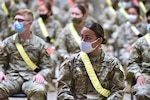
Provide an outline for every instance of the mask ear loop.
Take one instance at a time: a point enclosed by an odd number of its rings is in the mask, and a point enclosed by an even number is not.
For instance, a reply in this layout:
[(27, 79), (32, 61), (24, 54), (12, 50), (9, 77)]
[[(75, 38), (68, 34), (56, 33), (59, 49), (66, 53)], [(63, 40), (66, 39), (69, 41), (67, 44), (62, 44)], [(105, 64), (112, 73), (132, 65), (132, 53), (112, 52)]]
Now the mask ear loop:
[[(91, 44), (96, 43), (96, 41), (99, 41), (97, 40), (101, 38), (96, 39), (96, 40), (92, 42), (93, 43)], [(95, 46), (94, 49), (95, 49), (101, 44), (99, 44)]]

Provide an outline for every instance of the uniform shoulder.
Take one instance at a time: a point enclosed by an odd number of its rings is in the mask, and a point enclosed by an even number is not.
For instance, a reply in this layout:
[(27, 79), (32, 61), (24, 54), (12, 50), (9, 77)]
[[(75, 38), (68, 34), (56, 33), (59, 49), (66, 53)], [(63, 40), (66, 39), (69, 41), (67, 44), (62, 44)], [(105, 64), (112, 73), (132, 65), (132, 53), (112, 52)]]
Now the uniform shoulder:
[(110, 66), (112, 70), (115, 66), (115, 68), (119, 68), (120, 61), (119, 63), (119, 61), (116, 57), (108, 55), (109, 54), (105, 54), (103, 62), (108, 66)]

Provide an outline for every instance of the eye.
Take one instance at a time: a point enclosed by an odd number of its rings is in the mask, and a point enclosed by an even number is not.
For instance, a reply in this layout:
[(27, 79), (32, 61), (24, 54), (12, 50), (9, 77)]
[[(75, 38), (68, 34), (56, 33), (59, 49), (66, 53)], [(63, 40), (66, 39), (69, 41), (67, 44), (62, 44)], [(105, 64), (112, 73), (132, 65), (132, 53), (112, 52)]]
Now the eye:
[(19, 19), (14, 19), (14, 23), (15, 21), (22, 22), (27, 21), (31, 21), (31, 20)]
[(91, 40), (91, 37), (87, 36), (86, 35), (86, 40)]
[(22, 22), (26, 21), (23, 19), (14, 19), (14, 21)]

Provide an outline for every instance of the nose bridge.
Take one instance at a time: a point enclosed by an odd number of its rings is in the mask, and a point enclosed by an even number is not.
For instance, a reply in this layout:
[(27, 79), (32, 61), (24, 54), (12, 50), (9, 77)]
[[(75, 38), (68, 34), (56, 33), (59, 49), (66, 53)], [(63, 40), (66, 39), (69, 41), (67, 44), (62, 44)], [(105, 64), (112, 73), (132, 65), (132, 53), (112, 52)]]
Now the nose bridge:
[(72, 17), (75, 18), (76, 18), (76, 14), (74, 13), (72, 13)]
[(82, 36), (81, 39), (81, 41), (85, 41), (85, 36)]

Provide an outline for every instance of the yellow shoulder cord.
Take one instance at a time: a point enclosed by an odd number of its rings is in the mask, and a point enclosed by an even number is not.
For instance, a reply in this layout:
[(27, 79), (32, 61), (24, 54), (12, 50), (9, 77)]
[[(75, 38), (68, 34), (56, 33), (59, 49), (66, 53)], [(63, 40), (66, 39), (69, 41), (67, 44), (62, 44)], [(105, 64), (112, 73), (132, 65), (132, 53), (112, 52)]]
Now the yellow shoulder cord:
[(145, 6), (142, 1), (139, 1), (139, 5), (144, 13), (146, 14), (147, 10)]
[(115, 14), (116, 16), (116, 12), (115, 9), (111, 6), (109, 6), (110, 9), (114, 16)]
[(112, 3), (111, 0), (106, 0), (106, 2), (113, 14), (114, 16), (116, 13), (115, 9), (112, 7)]
[(87, 54), (83, 52), (80, 52), (81, 58), (85, 66), (85, 68), (92, 83), (94, 87), (97, 91), (98, 92), (105, 97), (108, 97), (110, 95), (110, 91), (102, 87), (100, 82), (97, 77), (94, 70), (89, 58)]
[(112, 1), (110, 0), (106, 0), (107, 5), (110, 6), (112, 5)]
[[(42, 18), (38, 18), (38, 21), (40, 28), (41, 29), (43, 34), (45, 38), (49, 37), (49, 34), (43, 21)], [(53, 43), (54, 41), (54, 39), (52, 37), (50, 40), (50, 43)]]
[(140, 33), (140, 31), (133, 25), (131, 25), (131, 28), (132, 30), (135, 34), (136, 35), (138, 36)]
[(4, 1), (1, 5), (2, 8), (5, 14), (8, 16), (9, 14), (8, 10), (5, 4), (5, 3)]
[(12, 5), (15, 4), (15, 1), (13, 0), (11, 2)]
[(145, 38), (150, 46), (150, 33), (147, 33), (145, 36)]
[(121, 12), (126, 19), (128, 18), (128, 14), (125, 10), (123, 6), (122, 8), (122, 5), (119, 1), (118, 5), (120, 8)]
[[(30, 68), (35, 71), (38, 70), (38, 67), (31, 61), (29, 57), (26, 53), (23, 47), (20, 43), (16, 42), (18, 43), (15, 43), (16, 46), (18, 51), (19, 51), (20, 54), (23, 59)], [(13, 37), (14, 41), (15, 39), (17, 35), (18, 34), (14, 34)]]
[(73, 25), (73, 23), (70, 23), (69, 26), (69, 28), (73, 36), (78, 44), (79, 44), (80, 40), (80, 36), (79, 36), (77, 31), (76, 30)]

